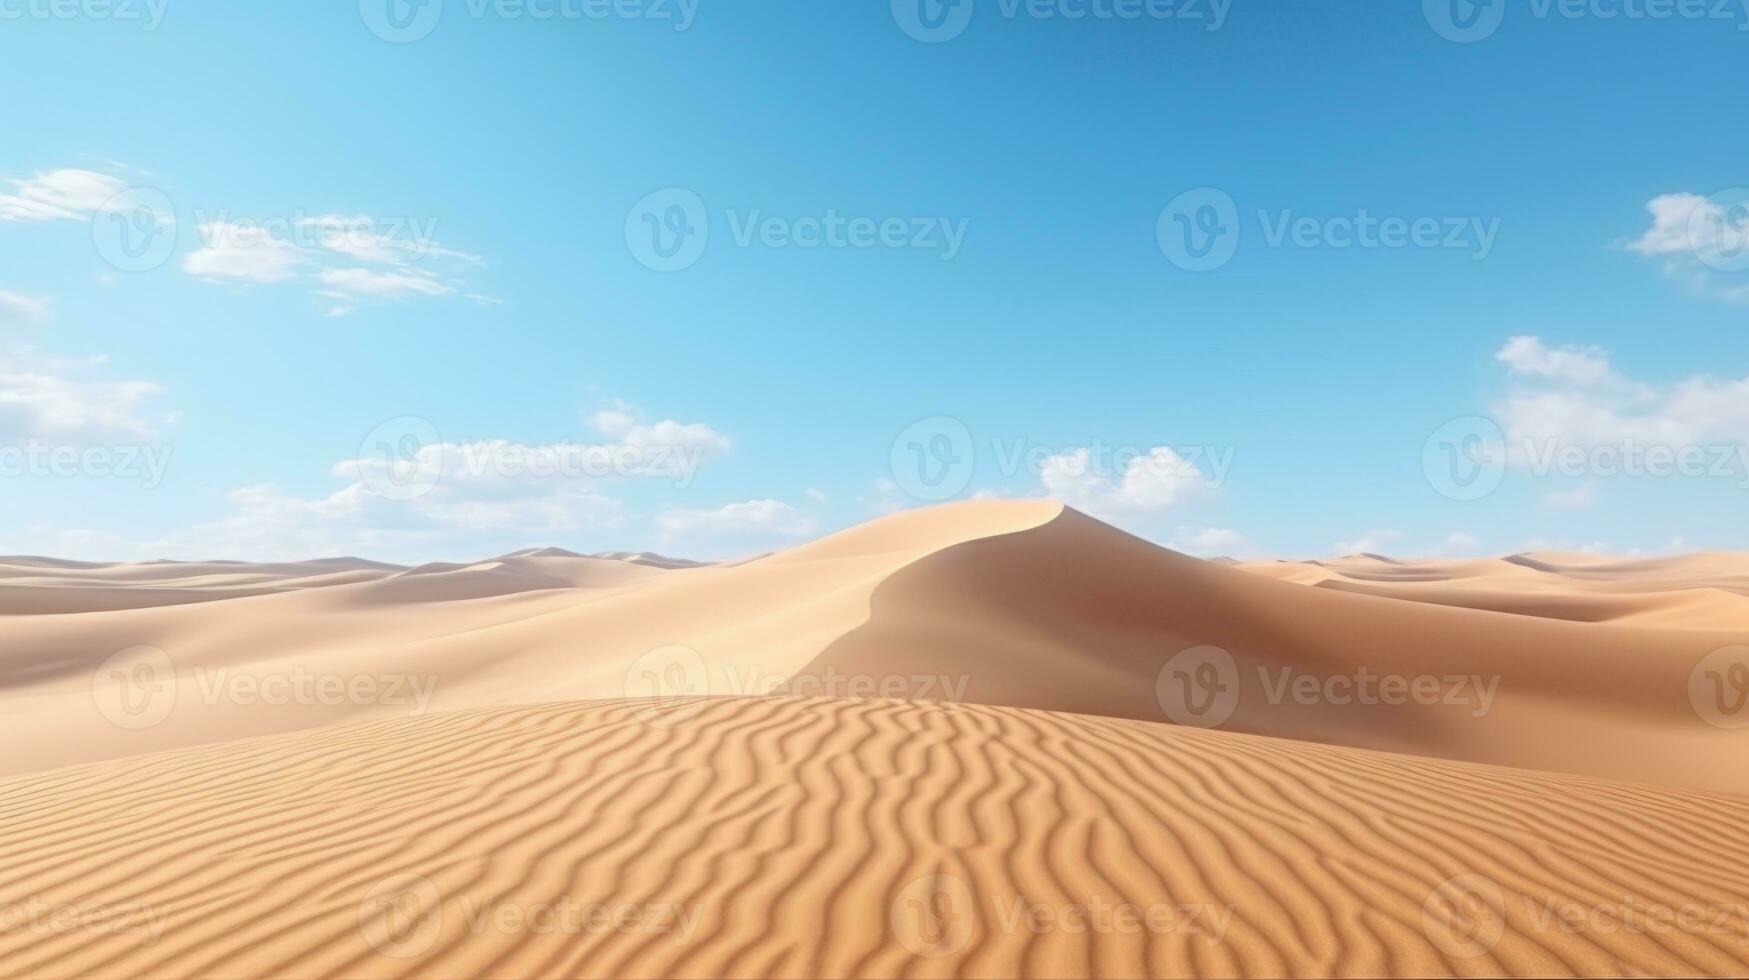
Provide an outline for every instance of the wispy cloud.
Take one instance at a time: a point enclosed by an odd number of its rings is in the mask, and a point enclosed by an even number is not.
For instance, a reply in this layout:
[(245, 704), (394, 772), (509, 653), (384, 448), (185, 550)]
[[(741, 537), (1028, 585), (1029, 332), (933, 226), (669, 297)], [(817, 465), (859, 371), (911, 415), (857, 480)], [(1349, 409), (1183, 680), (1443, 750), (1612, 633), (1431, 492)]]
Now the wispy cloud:
[(201, 246), (184, 257), (183, 270), (204, 281), (244, 286), (295, 283), (308, 287), (314, 296), (326, 302), (329, 315), (345, 316), (363, 305), (405, 301), (410, 299), (460, 296), (482, 305), (496, 305), (499, 300), (469, 290), (460, 270), (480, 264), (479, 256), (442, 246), (434, 239), (434, 222), (380, 220), (364, 215), (317, 215), (287, 219), (219, 218), (200, 223)]
[(151, 435), (156, 426), (146, 413), (149, 404), (165, 390), (157, 383), (139, 380), (117, 380), (101, 376), (102, 360), (74, 361), (43, 357), (26, 352), (0, 353), (0, 440), (44, 439), (70, 444), (115, 438), (138, 438)]
[(0, 221), (29, 222), (86, 220), (127, 189), (126, 183), (116, 177), (88, 170), (67, 168), (39, 172), (30, 178), (0, 178), (0, 184), (11, 188), (10, 192), (0, 193)]
[(813, 532), (816, 526), (814, 521), (789, 504), (775, 499), (759, 499), (732, 503), (710, 508), (671, 508), (657, 515), (654, 525), (665, 542), (689, 535), (728, 535), (763, 533), (789, 537), (802, 536)]
[(28, 295), (0, 288), (0, 326), (35, 323), (46, 319), (50, 308), (48, 299)]

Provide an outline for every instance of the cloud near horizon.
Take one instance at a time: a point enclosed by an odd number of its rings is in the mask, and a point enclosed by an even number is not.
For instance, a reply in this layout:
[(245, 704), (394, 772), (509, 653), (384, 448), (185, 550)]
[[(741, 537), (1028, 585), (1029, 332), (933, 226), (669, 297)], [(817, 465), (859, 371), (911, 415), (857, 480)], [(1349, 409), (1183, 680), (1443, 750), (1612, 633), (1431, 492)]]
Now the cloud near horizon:
[(1550, 347), (1535, 335), (1512, 337), (1495, 356), (1507, 367), (1511, 387), (1493, 408), (1508, 441), (1508, 460), (1520, 466), (1528, 463), (1527, 447), (1680, 447), (1749, 443), (1749, 377), (1735, 379), (1698, 375), (1664, 383), (1636, 380), (1615, 369), (1607, 352), (1596, 348)]

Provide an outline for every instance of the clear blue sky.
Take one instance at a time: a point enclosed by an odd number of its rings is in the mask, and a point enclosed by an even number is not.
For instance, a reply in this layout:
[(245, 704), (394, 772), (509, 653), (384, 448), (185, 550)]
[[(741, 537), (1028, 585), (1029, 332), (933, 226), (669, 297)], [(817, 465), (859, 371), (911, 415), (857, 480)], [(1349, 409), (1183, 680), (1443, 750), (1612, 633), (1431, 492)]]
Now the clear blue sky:
[[(959, 494), (1057, 494), (1151, 539), (1206, 553), (1319, 555), (1354, 546), (1404, 553), (1594, 546), (1616, 551), (1748, 546), (1743, 464), (1721, 478), (1539, 472), (1511, 452), (1498, 490), (1474, 501), (1439, 493), (1422, 450), (1441, 424), (1465, 415), (1587, 450), (1642, 438), (1723, 453), (1749, 438), (1749, 274), (1679, 241), (1697, 206), (1739, 221), (1730, 190), (1749, 184), (1749, 129), (1737, 73), (1749, 52), (1745, 21), (1544, 16), (1513, 4), (1491, 35), (1465, 44), (1442, 37), (1423, 3), (1245, 2), (1170, 7), (1174, 16), (1064, 18), (994, 0), (943, 10), (954, 36), (927, 43), (902, 29), (914, 2), (624, 0), (637, 16), (581, 17), (589, 3), (404, 8), (422, 39), (387, 42), (377, 4), (247, 4), (170, 0), (62, 19), (37, 0), (0, 0), (0, 81), (8, 91), (0, 147), (0, 435), (20, 471), (0, 479), (0, 551), (97, 558), (306, 557), (349, 551), (392, 560), (467, 558), (533, 545), (725, 555), (778, 546), (920, 501), (894, 440), (921, 418), (925, 464), (974, 461), (944, 485)], [(386, 495), (365, 439), (380, 422), (405, 416), (424, 443), (498, 440), (531, 453), (678, 447), (700, 462), (693, 480), (654, 471), (458, 474), (440, 446), (437, 485)], [(1456, 247), (1334, 247), (1341, 226), (1270, 240), (1280, 221), (1364, 214), (1457, 226)], [(1191, 201), (1190, 222), (1216, 216), (1202, 187), (1231, 200), (1239, 232), (1230, 260), (1206, 272), (1174, 263), (1172, 201)], [(171, 452), (161, 481), (95, 472), (56, 476), (22, 451), (23, 447), (147, 447)], [(133, 272), (110, 239), (144, 208), (169, 211), (167, 251)], [(900, 220), (905, 246), (805, 247), (830, 217)], [(702, 253), (658, 258), (649, 233), (701, 227), (710, 233)], [(368, 216), (385, 246), (308, 231), (332, 215)], [(1171, 448), (1115, 472), (1079, 447)], [(247, 228), (292, 229), (303, 234), (263, 244)], [(1112, 11), (1112, 0), (1065, 0), (1068, 10)], [(1003, 466), (1017, 439), (1033, 463)]]

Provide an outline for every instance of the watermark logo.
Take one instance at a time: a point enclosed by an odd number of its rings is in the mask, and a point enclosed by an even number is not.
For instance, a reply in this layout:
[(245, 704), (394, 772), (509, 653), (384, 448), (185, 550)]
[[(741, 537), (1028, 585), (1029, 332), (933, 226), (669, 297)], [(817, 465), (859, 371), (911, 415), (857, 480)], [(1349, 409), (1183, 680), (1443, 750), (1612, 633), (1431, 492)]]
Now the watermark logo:
[(975, 11), (975, 0), (891, 0), (891, 10), (894, 21), (904, 33), (917, 40), (926, 43), (942, 43), (959, 37), (969, 25)]
[(893, 487), (918, 501), (935, 503), (961, 496), (986, 461), (993, 477), (1004, 481), (1026, 475), (1048, 492), (1078, 507), (1097, 507), (1109, 500), (1120, 500), (1119, 506), (1141, 502), (1162, 504), (1186, 495), (1222, 487), (1237, 457), (1234, 446), (1149, 445), (1113, 443), (1100, 439), (1074, 444), (1050, 445), (1023, 436), (976, 438), (961, 420), (947, 416), (931, 416), (908, 425), (890, 444), (888, 465)]
[(1434, 431), (1424, 443), (1421, 458), (1424, 477), (1434, 490), (1451, 500), (1474, 501), (1489, 496), (1501, 485), (1506, 471), (1505, 434), (1493, 420), (1475, 415), (1451, 420)]
[[(728, 208), (721, 214), (732, 245), (737, 249), (802, 250), (905, 250), (935, 253), (943, 261), (955, 259), (965, 244), (970, 218), (895, 215), (877, 216), (844, 214), (835, 208), (796, 217), (770, 214), (760, 208)], [(712, 230), (713, 219), (699, 195), (686, 188), (671, 187), (648, 194), (628, 212), (623, 229), (629, 254), (646, 267), (659, 272), (680, 272), (697, 264), (706, 252)]]
[(646, 903), (587, 901), (566, 894), (557, 900), (528, 903), (495, 898), (481, 899), (463, 895), (459, 904), (469, 932), (476, 935), (492, 932), (514, 935), (596, 936), (613, 933), (666, 939), (675, 946), (683, 946), (691, 941), (702, 918), (702, 909), (696, 905), (660, 902)]
[(938, 502), (954, 498), (965, 491), (973, 478), (976, 461), (976, 453), (972, 435), (963, 422), (951, 417), (935, 416), (914, 422), (899, 434), (891, 446), (889, 462), (893, 479), (904, 492), (921, 501)]
[(93, 698), (100, 712), (115, 725), (132, 730), (144, 730), (164, 722), (182, 696), (194, 696), (201, 704), (275, 708), (294, 705), (327, 707), (356, 706), (398, 708), (415, 715), (429, 712), (440, 679), (435, 675), (319, 672), (300, 665), (284, 669), (257, 668), (244, 671), (198, 665), (186, 674), (194, 683), (185, 689), (178, 685), (178, 669), (168, 654), (155, 646), (137, 646), (121, 651), (105, 661), (93, 675)]
[(1184, 192), (1167, 204), (1156, 221), (1156, 237), (1160, 250), (1175, 265), (1190, 272), (1209, 272), (1226, 265), (1234, 256), (1240, 243), (1241, 231), (1237, 205), (1231, 196), (1217, 188), (1205, 187)]
[(677, 272), (691, 267), (702, 258), (710, 238), (710, 218), (703, 201), (698, 194), (686, 188), (670, 187), (651, 193), (638, 202), (627, 215), (624, 230), (626, 246), (636, 260), (656, 272)]
[(443, 929), (442, 896), (435, 884), (423, 876), (409, 873), (392, 876), (380, 882), (370, 890), (357, 909), (360, 932), (370, 946), (384, 956), (401, 959), (417, 956), (429, 950), (437, 942)]
[(935, 874), (918, 878), (902, 889), (891, 904), (888, 917), (894, 936), (911, 954), (928, 959), (942, 958), (960, 952), (970, 943), (976, 932), (976, 902), (971, 890), (964, 880), (954, 875)]
[[(845, 672), (832, 665), (795, 674), (765, 671), (761, 666), (724, 664), (720, 683), (706, 683), (711, 692), (724, 692), (733, 697), (779, 697), (924, 701), (951, 706), (964, 703), (972, 677), (964, 674), (892, 673)], [(695, 678), (680, 678), (689, 683), (695, 683)]]
[[(1582, 20), (1644, 22), (1678, 20), (1732, 23), (1739, 32), (1749, 30), (1749, 5), (1742, 0), (1521, 0), (1511, 0), (1514, 4), (1514, 16), (1525, 14), (1538, 21), (1557, 20), (1575, 21)], [(1423, 11), (1427, 22), (1439, 36), (1454, 43), (1471, 44), (1486, 40), (1498, 32), (1505, 19), (1509, 0), (1423, 0)]]
[(1471, 959), (1490, 953), (1504, 936), (1506, 902), (1505, 895), (1498, 884), (1485, 876), (1477, 874), (1465, 874), (1442, 881), (1425, 900), (1422, 912), (1423, 932), (1435, 946), (1447, 955), (1460, 959)]
[(1423, 0), (1423, 11), (1429, 25), (1442, 37), (1455, 43), (1466, 44), (1479, 42), (1492, 36), (1500, 27), (1504, 20), (1507, 0)]
[(443, 476), (442, 437), (435, 425), (424, 417), (402, 416), (381, 423), (367, 434), (359, 449), (360, 476), (367, 489), (390, 501), (409, 502), (423, 498), (437, 487)]
[(178, 691), (175, 662), (163, 649), (142, 645), (121, 650), (103, 662), (92, 677), (92, 695), (96, 709), (112, 724), (128, 730), (141, 730), (155, 726), (165, 720), (175, 707)]
[(888, 910), (892, 932), (902, 946), (919, 958), (938, 959), (964, 951), (980, 930), (992, 930), (1003, 935), (1071, 935), (1104, 936), (1150, 934), (1199, 939), (1211, 946), (1223, 943), (1234, 913), (1233, 906), (1157, 902), (1142, 904), (1095, 894), (1074, 901), (1035, 901), (1023, 894), (991, 894), (987, 911), (964, 879), (948, 874), (933, 874), (916, 879), (902, 889)]
[(1197, 646), (1183, 651), (1171, 658), (1159, 671), (1156, 681), (1156, 699), (1168, 718), (1177, 725), (1205, 728), (1218, 728), (1229, 720), (1238, 707), (1241, 694), (1239, 670), (1235, 659), (1225, 650), (1215, 646)]
[(142, 946), (150, 947), (158, 942), (166, 928), (170, 913), (168, 908), (137, 903), (112, 904), (99, 902), (81, 903), (54, 902), (34, 896), (21, 902), (0, 902), (0, 937), (22, 933), (46, 938), (76, 933), (96, 937), (132, 936), (137, 938)]
[[(1363, 666), (1353, 672), (1311, 673), (1289, 665), (1276, 668), (1258, 664), (1253, 692), (1270, 705), (1365, 707), (1437, 706), (1468, 709), (1473, 719), (1488, 715), (1499, 693), (1502, 679), (1499, 675), (1465, 674), (1408, 674), (1382, 673)], [(1217, 646), (1198, 646), (1175, 655), (1162, 668), (1156, 678), (1156, 699), (1168, 718), (1176, 724), (1214, 729), (1228, 722), (1245, 697), (1245, 677), (1231, 653)]]
[(149, 187), (134, 187), (119, 193), (103, 204), (92, 216), (91, 230), (94, 246), (102, 259), (117, 270), (128, 273), (143, 273), (159, 268), (170, 259), (177, 245), (177, 235), (174, 203), (163, 191)]
[(359, 13), (364, 23), (373, 34), (390, 43), (403, 44), (421, 41), (434, 32), (442, 18), (444, 0), (359, 0)]
[(689, 721), (705, 709), (704, 699), (712, 693), (710, 673), (702, 656), (692, 647), (674, 644), (651, 649), (639, 657), (626, 669), (622, 679), (622, 693), (632, 703), (634, 715), (645, 724), (658, 728), (676, 727)]
[[(1502, 225), (1501, 218), (1486, 219), (1475, 216), (1380, 216), (1363, 207), (1350, 214), (1304, 215), (1291, 208), (1259, 208), (1254, 213), (1264, 245), (1270, 249), (1395, 250), (1411, 249), (1465, 251), (1473, 261), (1483, 261), (1492, 253)], [(1243, 239), (1243, 217), (1234, 199), (1221, 189), (1206, 187), (1184, 192), (1169, 202), (1157, 217), (1156, 244), (1168, 260), (1183, 270), (1201, 273), (1220, 269), (1233, 259)]]
[[(994, 10), (1004, 20), (1131, 22), (1143, 20), (1194, 22), (1203, 24), (1206, 31), (1216, 31), (1223, 27), (1233, 0), (994, 0)], [(906, 35), (925, 43), (940, 43), (953, 40), (965, 32), (975, 12), (975, 0), (891, 0), (893, 20)]]
[(146, 33), (155, 32), (162, 24), (169, 5), (169, 0), (0, 0), (0, 22), (28, 19), (32, 20), (57, 21), (90, 20), (122, 23), (138, 23)]
[(90, 478), (135, 481), (145, 490), (153, 490), (160, 486), (167, 472), (174, 450), (171, 446), (118, 445), (77, 446), (47, 443), (31, 437), (18, 445), (0, 445), (0, 478), (63, 479)]
[[(1740, 946), (1749, 946), (1749, 904), (1738, 902), (1666, 902), (1629, 893), (1599, 901), (1573, 901), (1557, 895), (1521, 895), (1511, 905), (1519, 912), (1511, 917), (1521, 932), (1541, 936), (1554, 935), (1612, 937), (1708, 936)], [(1440, 883), (1427, 897), (1422, 910), (1423, 933), (1442, 952), (1455, 959), (1473, 959), (1493, 953), (1505, 936), (1509, 903), (1500, 883), (1482, 874), (1462, 874)]]
[(314, 671), (299, 665), (286, 670), (233, 671), (226, 668), (211, 669), (203, 665), (194, 669), (195, 689), (204, 705), (228, 704), (247, 707), (284, 707), (290, 705), (334, 707), (349, 705), (399, 708), (413, 715), (425, 714), (433, 701), (439, 681), (438, 676), (391, 673), (342, 673)]
[(1689, 216), (1687, 241), (1696, 258), (1705, 265), (1717, 271), (1730, 273), (1749, 271), (1749, 188), (1731, 188), (1711, 195), (1695, 207)]
[(1688, 691), (1691, 704), (1698, 715), (1709, 724), (1722, 729), (1733, 730), (1749, 727), (1749, 646), (1736, 645), (1715, 650), (1695, 666), (1689, 678)]
[(1646, 442), (1630, 437), (1604, 441), (1581, 441), (1560, 435), (1520, 432), (1506, 433), (1494, 419), (1468, 415), (1443, 424), (1424, 441), (1421, 454), (1423, 473), (1429, 485), (1443, 496), (1458, 501), (1476, 501), (1498, 490), (1510, 468), (1538, 478), (1587, 479), (1732, 479), (1738, 489), (1749, 490), (1749, 446), (1738, 443), (1674, 444)]

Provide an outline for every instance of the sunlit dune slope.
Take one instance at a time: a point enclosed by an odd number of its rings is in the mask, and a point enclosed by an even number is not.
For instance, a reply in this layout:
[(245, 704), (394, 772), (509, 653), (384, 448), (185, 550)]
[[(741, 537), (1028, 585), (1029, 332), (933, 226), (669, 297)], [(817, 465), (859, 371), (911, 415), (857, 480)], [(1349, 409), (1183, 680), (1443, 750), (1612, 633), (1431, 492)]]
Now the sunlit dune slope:
[[(242, 741), (0, 780), (0, 891), (102, 926), (0, 930), (0, 963), (9, 977), (914, 976), (1152, 976), (1739, 975), (1748, 970), (1749, 806), (1742, 798), (1362, 751), (1150, 723), (996, 707), (851, 700), (777, 698), (557, 704), (460, 712)], [(1691, 925), (1643, 934), (1662, 909)]]

